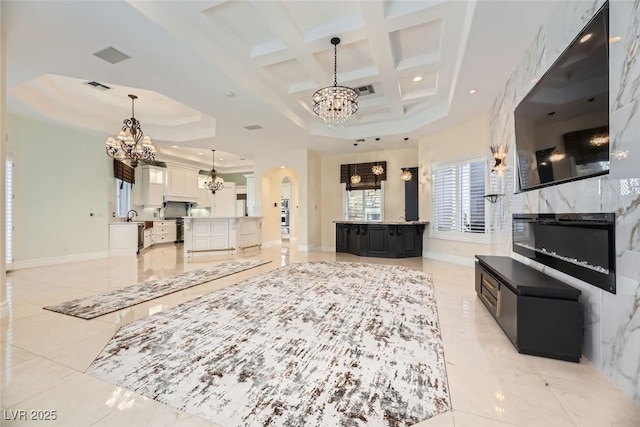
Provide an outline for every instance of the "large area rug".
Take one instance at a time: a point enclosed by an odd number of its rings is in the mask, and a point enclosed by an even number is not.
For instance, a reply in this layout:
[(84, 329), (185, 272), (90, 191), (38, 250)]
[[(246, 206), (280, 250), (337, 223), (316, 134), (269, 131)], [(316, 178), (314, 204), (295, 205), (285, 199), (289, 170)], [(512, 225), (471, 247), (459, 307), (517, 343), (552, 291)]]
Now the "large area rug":
[(174, 276), (165, 278), (150, 280), (137, 285), (122, 288), (111, 291), (50, 306), (43, 307), (48, 310), (88, 320), (157, 298), (217, 279), (257, 267), (270, 262), (249, 259), (221, 262), (207, 268), (190, 271)]
[(122, 327), (86, 372), (166, 404), (225, 426), (409, 426), (449, 410), (451, 406), (433, 286), (429, 275), (402, 267), (353, 263), (320, 262), (291, 264)]

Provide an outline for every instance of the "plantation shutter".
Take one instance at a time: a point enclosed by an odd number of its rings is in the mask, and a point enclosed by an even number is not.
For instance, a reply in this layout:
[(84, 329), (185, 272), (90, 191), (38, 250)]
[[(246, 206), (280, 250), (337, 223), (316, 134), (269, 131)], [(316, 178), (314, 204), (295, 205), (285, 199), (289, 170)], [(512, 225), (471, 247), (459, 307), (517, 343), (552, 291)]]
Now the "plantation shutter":
[(453, 166), (440, 169), (434, 170), (434, 226), (437, 231), (456, 231), (455, 225), (456, 221), (455, 215), (456, 211), (456, 168)]
[(13, 261), (13, 251), (12, 247), (13, 239), (13, 167), (13, 161), (8, 159), (6, 162), (6, 197), (5, 214), (6, 220), (5, 249), (6, 261), (7, 267), (11, 265)]
[(480, 233), (484, 233), (485, 229), (485, 202), (484, 198), (485, 190), (485, 167), (484, 162), (479, 161), (464, 164), (459, 166), (460, 186), (460, 212), (459, 217), (458, 230), (463, 232)]

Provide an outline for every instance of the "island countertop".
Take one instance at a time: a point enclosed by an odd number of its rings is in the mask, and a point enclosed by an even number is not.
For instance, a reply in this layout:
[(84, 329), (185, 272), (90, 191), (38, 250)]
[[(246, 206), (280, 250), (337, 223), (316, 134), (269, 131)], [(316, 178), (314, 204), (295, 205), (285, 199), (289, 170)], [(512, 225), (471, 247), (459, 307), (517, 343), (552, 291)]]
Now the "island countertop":
[(427, 221), (368, 221), (338, 220), (334, 220), (333, 223), (340, 224), (356, 224), (379, 225), (426, 225), (430, 223)]

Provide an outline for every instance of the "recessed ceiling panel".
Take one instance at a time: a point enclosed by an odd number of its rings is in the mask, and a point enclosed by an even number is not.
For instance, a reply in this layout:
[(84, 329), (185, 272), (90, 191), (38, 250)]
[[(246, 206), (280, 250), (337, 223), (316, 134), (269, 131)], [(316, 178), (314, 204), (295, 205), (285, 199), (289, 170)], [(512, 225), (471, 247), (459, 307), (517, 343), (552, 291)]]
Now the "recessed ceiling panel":
[(395, 0), (387, 0), (384, 2), (385, 16), (388, 18), (407, 15), (413, 13), (423, 10), (445, 3), (445, 0), (427, 0), (417, 1)]
[(237, 38), (241, 40), (249, 47), (278, 41), (277, 37), (269, 25), (258, 12), (251, 2), (241, 1), (228, 1), (207, 9), (201, 12), (210, 19), (213, 25), (223, 26), (234, 33)]
[[(430, 72), (417, 72), (416, 75), (403, 77), (399, 79), (399, 83), (402, 95), (404, 97), (410, 94), (419, 93), (431, 92), (435, 93), (435, 89), (437, 88), (438, 74), (435, 70)], [(414, 78), (419, 76), (422, 79), (418, 81), (414, 81)]]
[(292, 20), (305, 36), (305, 40), (314, 40), (323, 37), (330, 37), (342, 32), (362, 26), (363, 22), (359, 11), (358, 2), (352, 1), (287, 1), (282, 3), (286, 8)]
[[(358, 42), (348, 44), (340, 43), (337, 47), (337, 68), (338, 74), (347, 73), (370, 67), (375, 66), (375, 61), (370, 47), (369, 40), (362, 40)], [(327, 39), (327, 49), (315, 54), (316, 59), (329, 76), (333, 77), (334, 63), (334, 48)]]
[(300, 63), (295, 59), (285, 61), (276, 63), (264, 67), (265, 71), (269, 73), (275, 80), (279, 81), (288, 88), (289, 88), (293, 85), (310, 80), (310, 76), (306, 73)]
[(440, 50), (442, 42), (441, 38), (443, 25), (443, 20), (438, 20), (430, 21), (422, 24), (413, 26), (390, 33), (390, 38), (393, 55), (396, 65), (405, 60), (418, 57), (424, 57), (436, 53)]

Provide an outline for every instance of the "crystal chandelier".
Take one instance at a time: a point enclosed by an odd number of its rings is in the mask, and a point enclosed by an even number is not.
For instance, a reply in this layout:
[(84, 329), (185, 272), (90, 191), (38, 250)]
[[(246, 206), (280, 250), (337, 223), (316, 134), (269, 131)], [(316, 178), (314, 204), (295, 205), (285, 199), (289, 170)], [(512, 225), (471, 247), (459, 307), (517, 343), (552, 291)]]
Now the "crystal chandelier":
[(361, 176), (357, 174), (357, 163), (355, 166), (355, 171), (354, 175), (351, 176), (350, 179), (351, 184), (359, 184), (361, 181)]
[(372, 166), (371, 170), (374, 175), (379, 176), (383, 174), (384, 173), (384, 169), (382, 165), (377, 164)]
[(403, 168), (400, 176), (402, 180), (406, 181), (410, 181), (413, 177), (413, 175), (411, 171), (409, 169)]
[(150, 161), (154, 161), (156, 149), (149, 136), (145, 136), (140, 126), (140, 122), (134, 117), (134, 103), (138, 96), (131, 94), (127, 95), (132, 101), (132, 117), (123, 121), (123, 126), (117, 137), (108, 137), (106, 141), (106, 152), (109, 157), (120, 160), (126, 159), (130, 160), (131, 167), (136, 168), (139, 161), (143, 160)]
[(337, 85), (337, 46), (340, 42), (340, 38), (335, 37), (331, 39), (331, 44), (334, 45), (334, 85), (322, 88), (315, 92), (313, 96), (313, 112), (322, 118), (325, 122), (331, 126), (339, 126), (345, 123), (351, 115), (355, 113), (358, 109), (358, 95), (354, 89), (347, 87)]
[(215, 154), (215, 150), (212, 149), (212, 168), (209, 176), (205, 180), (203, 184), (204, 189), (210, 190), (213, 195), (218, 191), (224, 189), (224, 182), (223, 178), (219, 177), (216, 172), (214, 166)]

